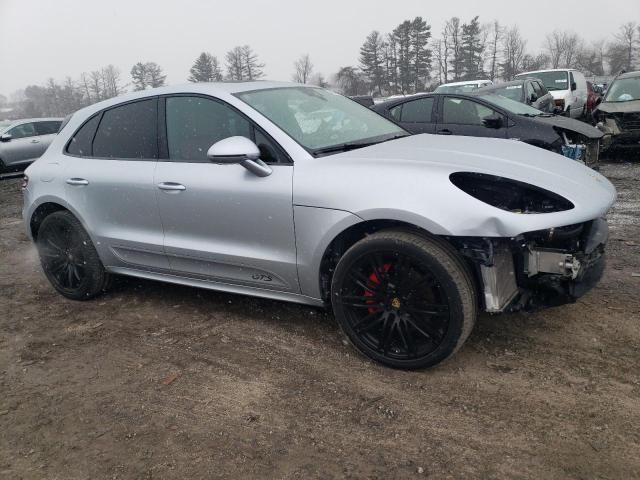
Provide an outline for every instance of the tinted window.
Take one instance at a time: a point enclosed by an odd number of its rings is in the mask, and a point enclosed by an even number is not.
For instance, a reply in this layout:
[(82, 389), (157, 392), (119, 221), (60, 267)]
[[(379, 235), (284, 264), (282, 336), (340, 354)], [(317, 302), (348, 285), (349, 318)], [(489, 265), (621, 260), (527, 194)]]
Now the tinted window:
[(11, 135), (13, 139), (17, 139), (29, 137), (39, 135), (36, 131), (33, 123), (27, 123), (25, 124), (19, 125), (13, 128), (7, 132)]
[(138, 159), (142, 158), (151, 159), (157, 158), (157, 99), (150, 99), (116, 107), (104, 112), (93, 143), (93, 155), (97, 157)]
[(542, 84), (536, 81), (533, 81), (532, 84), (535, 92), (539, 99), (540, 98), (547, 94), (546, 90)]
[(100, 119), (100, 115), (98, 114), (93, 117), (82, 126), (75, 134), (72, 138), (67, 147), (67, 151), (69, 154), (83, 156), (92, 156), (92, 143), (94, 135)]
[(169, 159), (181, 161), (206, 161), (207, 150), (218, 141), (233, 136), (243, 136), (251, 139), (251, 125), (247, 120), (234, 110), (220, 102), (200, 97), (171, 97), (166, 99), (166, 121)]
[(482, 125), (484, 118), (493, 114), (493, 110), (478, 103), (464, 99), (447, 97), (443, 101), (443, 123), (459, 124)]
[(401, 122), (431, 122), (432, 109), (434, 101), (434, 98), (424, 98), (404, 103), (402, 108), (401, 117)]
[(402, 104), (392, 108), (389, 112), (392, 117), (397, 121), (400, 121), (401, 118)]
[(57, 134), (61, 124), (61, 121), (44, 121), (42, 122), (35, 122), (35, 128), (39, 135)]

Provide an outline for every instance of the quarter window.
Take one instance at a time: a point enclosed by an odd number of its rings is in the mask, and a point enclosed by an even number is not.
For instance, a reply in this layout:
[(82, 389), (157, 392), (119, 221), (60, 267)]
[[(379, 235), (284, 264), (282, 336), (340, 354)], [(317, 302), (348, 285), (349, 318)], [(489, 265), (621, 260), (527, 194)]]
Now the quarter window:
[(432, 111), (434, 99), (430, 97), (407, 102), (403, 104), (401, 114), (401, 122), (422, 123), (427, 123), (432, 121)]
[(96, 129), (100, 120), (100, 115), (98, 114), (93, 117), (89, 120), (75, 133), (67, 147), (67, 153), (80, 156), (92, 156), (92, 144)]
[(481, 104), (461, 98), (445, 97), (443, 105), (443, 123), (477, 125), (484, 126), (483, 119), (494, 114), (493, 110)]
[(104, 112), (93, 143), (93, 156), (108, 158), (135, 159), (158, 159), (157, 138), (157, 98), (150, 99), (122, 105), (108, 110)]
[(38, 135), (33, 123), (28, 123), (19, 125), (11, 129), (8, 133), (12, 136), (13, 139), (17, 139), (29, 137)]
[(250, 122), (234, 110), (220, 102), (200, 97), (179, 96), (166, 98), (166, 123), (169, 158), (176, 161), (193, 162), (202, 162), (207, 161), (207, 150), (215, 143), (223, 139), (233, 136), (243, 136), (252, 139)]

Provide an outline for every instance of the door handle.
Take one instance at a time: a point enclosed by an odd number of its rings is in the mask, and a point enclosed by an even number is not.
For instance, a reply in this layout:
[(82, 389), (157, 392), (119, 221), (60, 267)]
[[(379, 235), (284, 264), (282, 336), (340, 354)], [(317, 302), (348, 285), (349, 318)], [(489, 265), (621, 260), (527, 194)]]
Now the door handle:
[(158, 184), (158, 188), (165, 191), (182, 191), (187, 190), (185, 186), (181, 184), (173, 182), (163, 182)]
[(66, 184), (77, 186), (84, 186), (89, 185), (89, 181), (85, 179), (79, 178), (70, 178), (66, 180)]
[(31, 143), (39, 143), (39, 140), (37, 139), (33, 139), (32, 138)]
[(438, 131), (437, 130), (437, 134), (444, 135), (452, 135), (452, 132), (448, 129), (442, 129)]

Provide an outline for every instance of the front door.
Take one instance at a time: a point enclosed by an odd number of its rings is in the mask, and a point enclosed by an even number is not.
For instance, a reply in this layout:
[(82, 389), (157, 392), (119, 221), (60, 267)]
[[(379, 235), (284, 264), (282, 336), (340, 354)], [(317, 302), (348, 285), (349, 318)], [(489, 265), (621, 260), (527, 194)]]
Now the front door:
[[(164, 246), (171, 268), (178, 275), (185, 275), (230, 284), (295, 292), (299, 291), (297, 276), (295, 241), (293, 222), (292, 191), (293, 165), (279, 147), (245, 117), (230, 106), (216, 99), (200, 96), (172, 96), (165, 99), (166, 159), (159, 161), (154, 180), (157, 189), (158, 203), (164, 229)], [(253, 139), (260, 148), (262, 160), (272, 165), (273, 173), (266, 177), (257, 177), (239, 165), (218, 165), (207, 160), (207, 151), (212, 144), (225, 138), (238, 135)]]
[[(436, 133), (444, 135), (455, 135), (485, 137), (506, 138), (507, 134), (507, 122), (503, 115), (481, 103), (466, 98), (449, 96), (445, 96), (442, 100), (442, 105), (440, 117), (436, 129)], [(489, 119), (497, 117), (502, 118), (500, 127), (490, 122)]]
[(5, 166), (17, 166), (31, 162), (40, 156), (43, 152), (40, 143), (40, 137), (35, 127), (34, 123), (25, 123), (12, 128), (6, 133), (10, 134), (12, 138), (8, 141), (2, 143), (2, 152), (1, 159)]

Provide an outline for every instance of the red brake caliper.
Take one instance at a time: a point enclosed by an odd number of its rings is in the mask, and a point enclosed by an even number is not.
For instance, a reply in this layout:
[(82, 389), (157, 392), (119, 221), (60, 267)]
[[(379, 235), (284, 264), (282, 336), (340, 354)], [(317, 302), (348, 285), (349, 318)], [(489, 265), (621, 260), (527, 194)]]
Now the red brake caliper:
[[(380, 279), (379, 279), (376, 271), (373, 271), (369, 276), (370, 287), (374, 288), (380, 283)], [(387, 273), (391, 267), (391, 263), (384, 263), (383, 268), (384, 272)], [(370, 291), (365, 289), (364, 294), (365, 297), (372, 297), (374, 293)], [(374, 300), (368, 300), (364, 303), (371, 304), (375, 304)], [(368, 310), (369, 313), (374, 313), (375, 309), (370, 307)]]

